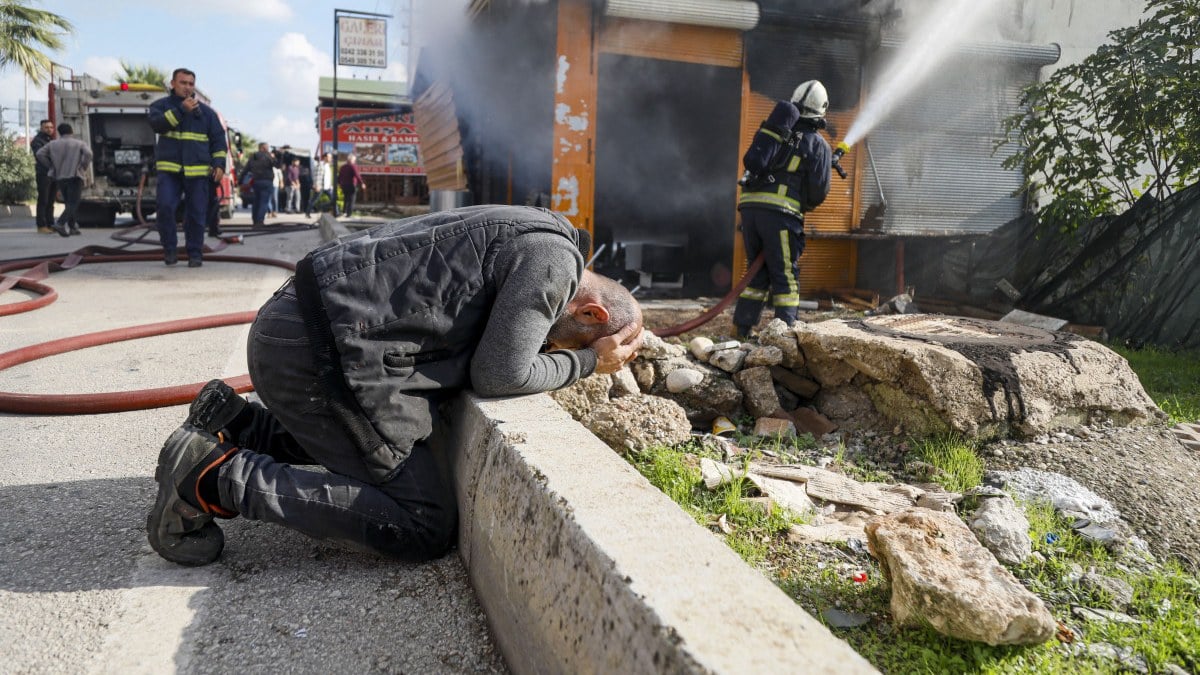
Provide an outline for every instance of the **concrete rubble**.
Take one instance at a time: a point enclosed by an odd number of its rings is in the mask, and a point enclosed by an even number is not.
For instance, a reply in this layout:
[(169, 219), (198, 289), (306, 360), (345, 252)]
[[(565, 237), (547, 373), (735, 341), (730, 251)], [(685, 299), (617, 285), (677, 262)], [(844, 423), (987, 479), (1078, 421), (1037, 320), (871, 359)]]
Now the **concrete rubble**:
[(897, 625), (925, 623), (942, 634), (959, 639), (982, 642), (992, 645), (1030, 645), (1045, 642), (1056, 634), (1056, 621), (1040, 599), (1021, 585), (975, 538), (969, 529), (954, 515), (918, 508), (871, 518), (866, 527), (871, 552), (879, 561), (892, 588), (891, 611)]
[(1024, 513), (1011, 497), (1004, 495), (981, 499), (980, 505), (969, 522), (970, 528), (982, 544), (1001, 562), (1008, 565), (1020, 565), (1032, 554), (1032, 542), (1029, 536), (1030, 524)]
[(577, 420), (603, 398), (643, 394), (676, 400), (695, 429), (704, 430), (716, 417), (790, 420), (797, 432), (820, 437), (840, 428), (917, 436), (956, 431), (968, 437), (1031, 437), (1081, 426), (1097, 414), (1127, 426), (1160, 423), (1163, 416), (1123, 359), (1100, 344), (1076, 336), (1008, 323), (919, 314), (898, 314), (788, 326), (778, 319), (769, 323), (754, 340), (744, 342), (696, 337), (685, 347), (644, 332), (644, 347), (629, 369), (613, 376), (594, 376), (553, 395)]

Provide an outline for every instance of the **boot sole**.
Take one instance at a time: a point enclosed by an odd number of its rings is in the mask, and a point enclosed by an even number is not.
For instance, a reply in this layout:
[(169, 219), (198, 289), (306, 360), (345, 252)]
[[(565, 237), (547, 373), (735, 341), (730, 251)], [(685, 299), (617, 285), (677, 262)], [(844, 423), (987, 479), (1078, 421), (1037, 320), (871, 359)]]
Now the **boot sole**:
[(179, 496), (174, 477), (188, 453), (168, 451), (185, 442), (189, 434), (182, 426), (168, 438), (160, 454), (154, 477), (159, 487), (155, 504), (147, 518), (147, 532), (150, 545), (161, 557), (175, 563), (188, 566), (203, 566), (211, 563), (219, 557), (223, 549), (224, 537), (221, 528), (214, 523), (211, 516), (190, 505)]

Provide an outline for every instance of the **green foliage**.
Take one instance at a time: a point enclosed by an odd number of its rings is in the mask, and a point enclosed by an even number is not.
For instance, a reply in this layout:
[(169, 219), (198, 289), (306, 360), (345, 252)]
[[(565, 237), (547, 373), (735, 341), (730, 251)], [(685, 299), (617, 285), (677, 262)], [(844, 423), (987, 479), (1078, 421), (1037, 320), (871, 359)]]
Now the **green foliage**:
[(1023, 99), (1030, 112), (1014, 115), (1005, 121), (1006, 138), (999, 145), (1014, 144), (1023, 149), (1004, 162), (1007, 168), (1023, 168), (1026, 176), (1022, 191), (1032, 198), (1043, 197), (1037, 211), (1042, 222), (1068, 232), (1099, 216), (1122, 212), (1145, 194), (1160, 199), (1200, 178), (1200, 61), (1200, 3), (1195, 0), (1148, 0), (1147, 13), (1151, 16), (1134, 26), (1109, 32), (1110, 41), (1080, 63), (1063, 67), (1043, 82), (1027, 88)]
[(1200, 352), (1176, 351), (1152, 347), (1135, 350), (1117, 345), (1108, 345), (1127, 360), (1149, 395), (1171, 419), (1173, 423), (1200, 422)]
[(974, 445), (956, 436), (927, 438), (917, 442), (916, 451), (921, 460), (939, 469), (940, 473), (931, 479), (951, 492), (962, 492), (981, 483), (984, 470), (983, 462), (976, 453)]
[(11, 136), (0, 134), (0, 204), (13, 204), (22, 203), (36, 196), (36, 183), (34, 159), (27, 149), (16, 144)]
[(63, 48), (63, 38), (73, 32), (73, 26), (67, 19), (50, 12), (33, 7), (31, 3), (14, 0), (0, 0), (0, 67), (14, 65), (36, 83), (43, 82), (50, 72), (51, 58), (42, 50), (57, 51)]
[(123, 59), (119, 61), (123, 72), (113, 73), (111, 77), (119, 82), (123, 82), (131, 84), (150, 84), (163, 87), (169, 87), (170, 75), (156, 66), (147, 64), (138, 65), (130, 63)]

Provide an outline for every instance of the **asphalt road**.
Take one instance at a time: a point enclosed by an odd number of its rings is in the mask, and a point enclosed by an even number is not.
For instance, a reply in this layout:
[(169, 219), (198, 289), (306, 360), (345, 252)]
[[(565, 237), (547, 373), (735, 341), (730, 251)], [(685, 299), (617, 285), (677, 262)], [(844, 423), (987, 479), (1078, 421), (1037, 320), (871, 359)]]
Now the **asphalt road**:
[[(185, 418), (185, 405), (126, 413), (71, 416), (0, 415), (0, 673), (222, 673), (271, 672), (324, 673), (423, 673), (506, 672), (457, 555), (424, 565), (399, 564), (318, 542), (280, 527), (239, 519), (222, 522), (227, 544), (221, 560), (200, 569), (181, 568), (159, 558), (146, 543), (144, 519), (156, 493), (152, 473), (162, 441)], [(34, 312), (0, 318), (0, 352), (63, 337), (166, 320), (257, 309), (289, 275), (281, 268), (209, 261), (199, 270), (155, 262), (87, 265), (49, 277), (60, 299)], [(29, 393), (89, 393), (159, 387), (245, 373), (246, 326), (234, 326), (107, 345), (47, 358), (0, 372), (0, 391)], [(116, 245), (109, 230), (90, 230), (70, 239), (35, 233), (32, 219), (0, 219), (0, 259), (67, 252), (88, 244)], [(316, 230), (251, 238), (225, 252), (296, 260), (319, 242)], [(19, 290), (0, 295), (0, 303), (17, 301), (31, 294)], [(249, 222), (244, 211), (233, 222)]]

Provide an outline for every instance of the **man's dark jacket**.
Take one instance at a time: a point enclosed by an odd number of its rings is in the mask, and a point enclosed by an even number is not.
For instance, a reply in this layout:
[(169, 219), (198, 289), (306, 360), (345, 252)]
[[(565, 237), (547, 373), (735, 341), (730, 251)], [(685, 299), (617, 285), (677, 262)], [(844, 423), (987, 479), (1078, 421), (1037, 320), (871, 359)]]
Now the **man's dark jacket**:
[[(490, 320), (520, 322), (520, 316), (492, 317), (498, 293), (528, 295), (531, 306), (549, 301), (560, 314), (575, 291), (584, 267), (576, 230), (559, 214), (529, 207), (483, 206), (441, 212), (389, 223), (336, 240), (313, 251), (297, 268), (296, 289), (302, 305), (313, 305), (312, 289), (316, 288), (335, 362), (362, 419), (372, 427), (365, 435), (378, 440), (358, 442), (370, 472), (385, 481), (406, 458), (414, 442), (424, 439), (432, 432), (433, 406), (449, 392), (471, 386), (472, 358)], [(554, 280), (541, 273), (544, 288), (513, 288), (504, 281), (512, 272), (511, 255), (506, 246), (525, 234), (539, 234), (542, 241), (561, 236), (561, 247), (555, 245)], [(589, 375), (595, 366), (594, 352), (538, 354), (537, 359), (565, 363), (573, 378)], [(547, 335), (532, 337), (538, 347)], [(310, 337), (320, 343), (310, 324)]]
[[(40, 130), (30, 142), (30, 148), (31, 154), (35, 156), (40, 149), (48, 143), (53, 140), (52, 136)], [(48, 169), (39, 163), (35, 163), (36, 173), (40, 176), (44, 176), (48, 174)]]

